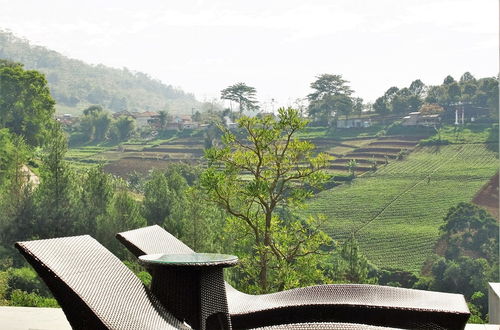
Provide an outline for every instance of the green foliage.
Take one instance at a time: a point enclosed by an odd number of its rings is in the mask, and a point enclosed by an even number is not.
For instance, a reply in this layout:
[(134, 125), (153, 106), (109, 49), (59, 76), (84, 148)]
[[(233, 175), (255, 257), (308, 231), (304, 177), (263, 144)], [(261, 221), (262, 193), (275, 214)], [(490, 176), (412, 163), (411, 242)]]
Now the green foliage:
[(73, 174), (64, 158), (67, 150), (67, 144), (66, 139), (62, 132), (57, 129), (53, 129), (44, 150), (42, 158), (41, 178), (41, 182), (36, 192), (37, 196), (37, 206), (40, 212), (37, 218), (37, 234), (41, 238), (46, 238), (73, 235), (75, 232), (76, 227), (75, 200), (75, 191)]
[(488, 306), (487, 297), (487, 281), (495, 282), (499, 280), (498, 252), (499, 248), (499, 230), (497, 221), (482, 209), (472, 204), (463, 202), (450, 208), (444, 219), (445, 223), (441, 227), (442, 235), (440, 239), (446, 243), (445, 257), (435, 261), (432, 266), (432, 273), (434, 277), (431, 287), (451, 292), (458, 292), (464, 294), (468, 301), (471, 309), (472, 319), (475, 323), (482, 323), (481, 317), (487, 313)]
[(463, 294), (467, 300), (474, 304), (478, 311), (477, 316), (486, 315), (488, 310), (487, 293), (488, 281), (494, 282), (498, 281), (498, 275), (494, 278), (490, 277), (492, 267), (498, 268), (498, 263), (490, 266), (486, 260), (481, 258), (474, 259), (469, 257), (459, 257), (453, 260), (442, 258), (438, 259), (432, 266), (432, 274), (434, 278), (431, 289), (439, 291), (459, 293)]
[(445, 254), (448, 259), (455, 259), (459, 256), (464, 255), (474, 255), (485, 258), (491, 262), (498, 261), (499, 241), (499, 227), (496, 219), (494, 218), (484, 210), (470, 203), (463, 202), (454, 207), (450, 208), (447, 214), (444, 218), (445, 223), (441, 227), (444, 237), (447, 243), (447, 248)]
[(483, 324), (487, 323), (480, 317), (482, 316), (477, 306), (471, 303), (467, 303), (467, 305), (471, 314), (467, 322), (467, 323), (474, 324)]
[(223, 231), (224, 221), (226, 214), (223, 210), (207, 200), (205, 194), (201, 188), (197, 186), (193, 186), (186, 190), (186, 202), (183, 213), (184, 221), (184, 230), (182, 234), (183, 241), (195, 251), (221, 251), (223, 247), (221, 243)]
[(254, 87), (248, 86), (244, 83), (240, 82), (230, 86), (225, 89), (221, 91), (221, 99), (225, 100), (236, 101), (239, 105), (239, 110), (240, 114), (245, 110), (253, 111), (259, 108), (255, 99), (256, 90)]
[[(228, 212), (233, 220), (231, 221), (237, 232), (246, 233), (245, 243), (247, 252), (252, 256), (246, 259), (250, 266), (242, 261), (243, 276), (249, 281), (253, 281), (250, 287), (263, 293), (287, 284), (275, 282), (282, 281), (273, 270), (286, 268), (291, 269), (299, 264), (299, 256), (303, 254), (310, 255), (317, 253), (320, 245), (313, 237), (319, 237), (318, 241), (327, 244), (326, 238), (316, 226), (311, 226), (314, 230), (304, 232), (310, 239), (289, 241), (290, 233), (297, 233), (307, 224), (296, 221), (287, 222), (276, 214), (277, 207), (286, 207), (299, 204), (312, 194), (310, 187), (314, 187), (326, 181), (327, 177), (321, 170), (326, 164), (328, 157), (323, 154), (313, 155), (313, 145), (306, 141), (300, 141), (295, 138), (296, 133), (305, 127), (306, 122), (300, 118), (297, 110), (280, 108), (277, 120), (271, 116), (250, 118), (242, 117), (238, 120), (239, 132), (234, 133), (222, 127), (224, 134), (222, 140), (225, 146), (206, 149), (205, 156), (209, 162), (209, 168), (201, 175), (201, 184), (206, 191), (209, 198)], [(250, 172), (250, 178), (246, 180), (241, 179), (241, 175)], [(288, 251), (294, 251), (299, 254), (289, 254)], [(308, 252), (297, 252), (303, 249)]]
[(114, 194), (115, 187), (115, 183), (112, 177), (108, 174), (104, 173), (101, 164), (85, 171), (81, 177), (78, 201), (79, 213), (79, 218), (77, 232), (83, 234), (87, 234), (93, 236), (97, 235), (97, 218), (106, 216)]
[(359, 97), (355, 102), (351, 96), (353, 92), (347, 84), (349, 81), (344, 80), (341, 75), (322, 74), (309, 86), (315, 91), (307, 96), (310, 103), (308, 111), (310, 116), (314, 118), (315, 120), (326, 124), (331, 125), (334, 112), (338, 117), (338, 114), (343, 114), (347, 117), (353, 111), (353, 107), (356, 101), (357, 109), (362, 108)]
[(375, 112), (382, 115), (386, 114), (390, 111), (388, 106), (386, 102), (384, 97), (380, 97), (378, 98), (377, 98), (373, 105), (373, 108)]
[(343, 79), (341, 75), (323, 74), (316, 77), (317, 79), (309, 86), (315, 91), (307, 96), (307, 97), (310, 102), (318, 101), (329, 95), (341, 95), (350, 96), (353, 92), (348, 85), (347, 86), (348, 81)]
[(44, 143), (47, 133), (53, 123), (54, 106), (55, 102), (52, 98), (44, 76), (37, 71), (29, 70), (24, 70), (22, 65), (3, 61), (0, 64), (0, 128), (7, 128), (13, 133), (23, 137), (28, 144), (34, 146), (38, 146)]
[(8, 305), (7, 295), (8, 285), (8, 275), (6, 271), (0, 271), (0, 306), (3, 306)]
[(107, 214), (97, 217), (97, 236), (98, 240), (117, 256), (123, 259), (129, 256), (122, 245), (115, 238), (116, 233), (146, 226), (146, 220), (142, 217), (140, 204), (131, 197), (130, 193), (122, 188), (115, 193), (109, 205)]
[(10, 176), (9, 174), (13, 171), (16, 165), (14, 160), (15, 156), (14, 155), (16, 151), (14, 144), (12, 140), (13, 136), (8, 132), (10, 131), (6, 128), (0, 130), (0, 187), (4, 186), (7, 182)]
[(440, 134), (441, 140), (441, 144), (448, 144), (452, 143), (456, 144), (471, 143), (489, 143), (498, 145), (498, 124), (493, 124), (468, 123), (464, 126), (448, 125), (444, 125), (440, 130), (439, 134), (435, 133), (427, 139), (421, 140), (420, 145), (432, 145), (432, 141), (438, 142)]
[(170, 177), (161, 171), (156, 170), (151, 173), (151, 179), (144, 184), (144, 189), (143, 213), (149, 225), (157, 224), (163, 227), (175, 236), (180, 237), (183, 230), (183, 218), (181, 215), (186, 204), (184, 192), (187, 187), (186, 180), (178, 173), (173, 173)]
[[(329, 273), (324, 270), (328, 268), (328, 262), (332, 241), (322, 230), (324, 218), (320, 217), (311, 217), (303, 221), (280, 212), (280, 217), (273, 217), (270, 230), (273, 234), (272, 246), (267, 247), (262, 243), (256, 245), (255, 234), (251, 228), (236, 217), (229, 217), (226, 222), (223, 238), (225, 251), (237, 254), (240, 260), (239, 265), (231, 270), (233, 284), (248, 293), (272, 292), (318, 284), (330, 283)], [(268, 279), (266, 292), (262, 289), (260, 280), (262, 265), (262, 255), (264, 251), (269, 251), (267, 262), (269, 267), (267, 271)]]
[(134, 260), (133, 262), (125, 260), (124, 263), (129, 269), (133, 271), (136, 276), (140, 279), (143, 284), (149, 287), (151, 285), (152, 277), (150, 273), (146, 271), (145, 271), (144, 267), (143, 267), (136, 262)]
[(165, 171), (156, 170), (152, 172), (150, 178), (144, 185), (144, 196), (142, 212), (149, 224), (158, 224), (183, 241), (196, 251), (217, 251), (221, 249), (219, 242), (222, 228), (222, 221), (225, 216), (224, 212), (214, 204), (205, 200), (205, 193), (195, 184), (199, 174), (193, 167), (172, 165)]
[(33, 292), (29, 293), (18, 289), (12, 291), (9, 303), (10, 306), (38, 307), (47, 307), (56, 308), (60, 306), (55, 299), (41, 296)]
[(112, 123), (111, 132), (111, 139), (117, 142), (127, 141), (132, 135), (135, 130), (135, 122), (133, 118), (126, 116), (121, 116)]
[(414, 80), (408, 88), (403, 88), (391, 87), (381, 97), (377, 98), (372, 108), (378, 113), (382, 115), (390, 113), (407, 113), (422, 110), (426, 112), (431, 109), (427, 106), (421, 107), (424, 102), (428, 104), (433, 104), (432, 111), (442, 113), (441, 109), (445, 109), (444, 118), (451, 121), (452, 116), (454, 119), (454, 111), (459, 101), (463, 107), (467, 114), (476, 118), (481, 117), (498, 118), (498, 80), (495, 78), (483, 78), (476, 80), (470, 73), (466, 72), (462, 77), (459, 82), (455, 81), (452, 76), (447, 76), (442, 85), (432, 86), (426, 86), (419, 80)]
[(369, 276), (369, 272), (372, 267), (365, 256), (360, 253), (358, 243), (354, 236), (343, 243), (338, 254), (333, 254), (333, 262), (332, 266), (333, 268), (331, 277), (337, 282), (358, 283), (376, 283), (378, 279)]
[(21, 290), (25, 292), (33, 292), (41, 295), (46, 297), (52, 295), (46, 286), (40, 279), (35, 271), (30, 267), (23, 267), (21, 268), (9, 268), (7, 271), (9, 292), (13, 288)]

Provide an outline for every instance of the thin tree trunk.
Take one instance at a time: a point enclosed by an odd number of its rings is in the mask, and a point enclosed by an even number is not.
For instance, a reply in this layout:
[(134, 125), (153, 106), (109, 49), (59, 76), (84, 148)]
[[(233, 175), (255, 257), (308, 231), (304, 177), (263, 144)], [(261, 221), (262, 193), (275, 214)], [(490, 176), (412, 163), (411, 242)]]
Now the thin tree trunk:
[(259, 281), (260, 287), (263, 293), (268, 292), (268, 258), (269, 248), (271, 245), (270, 228), (271, 226), (272, 212), (266, 213), (266, 218), (264, 238), (264, 250), (261, 254), (260, 267)]

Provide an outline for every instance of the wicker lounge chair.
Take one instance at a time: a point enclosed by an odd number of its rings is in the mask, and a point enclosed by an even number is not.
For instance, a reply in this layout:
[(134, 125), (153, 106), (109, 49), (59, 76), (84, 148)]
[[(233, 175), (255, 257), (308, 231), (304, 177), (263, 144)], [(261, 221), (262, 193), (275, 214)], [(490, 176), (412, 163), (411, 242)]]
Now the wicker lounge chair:
[[(248, 295), (237, 290), (226, 283), (226, 292), (230, 317), (233, 328), (246, 328), (268, 326), (286, 323), (321, 322), (335, 322), (354, 323), (411, 329), (463, 329), (470, 314), (463, 295), (382, 286), (354, 284), (313, 286), (264, 295)], [(117, 239), (121, 242), (136, 256), (161, 253), (193, 253), (193, 250), (162, 228), (156, 225), (116, 234)]]
[[(191, 329), (185, 324), (176, 319), (166, 310), (132, 272), (112, 254), (90, 236), (81, 236), (60, 238), (16, 243), (17, 247), (46, 283), (60, 304), (70, 324), (73, 329), (125, 329), (136, 330)], [(371, 326), (336, 323), (313, 323), (309, 324), (272, 326), (266, 330), (295, 329), (299, 330), (314, 329), (323, 330), (327, 329), (348, 330), (362, 329), (367, 330), (376, 330), (389, 329)], [(215, 326), (208, 326), (209, 329), (220, 328)]]
[(132, 272), (115, 256), (89, 235), (15, 243), (17, 248), (34, 268), (45, 282), (61, 306), (69, 322), (73, 329), (128, 329), (132, 330), (185, 329), (189, 328), (170, 314), (158, 301)]

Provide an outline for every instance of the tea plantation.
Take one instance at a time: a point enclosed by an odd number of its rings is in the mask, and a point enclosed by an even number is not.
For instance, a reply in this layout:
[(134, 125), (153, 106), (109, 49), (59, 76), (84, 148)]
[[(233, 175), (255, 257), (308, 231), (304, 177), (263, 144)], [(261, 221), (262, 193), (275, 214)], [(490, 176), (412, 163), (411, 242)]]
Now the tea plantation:
[(456, 144), (443, 146), (430, 146), (418, 148), (405, 159), (400, 161), (393, 161), (374, 172), (357, 178), (350, 184), (343, 185), (320, 193), (310, 202), (304, 214), (324, 214), (328, 220), (327, 232), (335, 239), (342, 240), (354, 233), (360, 244), (362, 251), (374, 265), (387, 269), (395, 269), (413, 272), (419, 272), (427, 258), (433, 254), (434, 247), (439, 235), (439, 228), (448, 209), (462, 201), (470, 201), (476, 193), (498, 170), (498, 154), (492, 150), (498, 150), (498, 144)]

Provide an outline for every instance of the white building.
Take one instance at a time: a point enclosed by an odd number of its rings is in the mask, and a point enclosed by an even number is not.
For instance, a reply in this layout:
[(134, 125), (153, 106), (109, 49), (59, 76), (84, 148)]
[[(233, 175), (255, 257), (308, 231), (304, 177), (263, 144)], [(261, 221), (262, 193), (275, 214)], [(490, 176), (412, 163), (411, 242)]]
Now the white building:
[(433, 126), (440, 123), (440, 117), (438, 114), (422, 115), (421, 112), (411, 112), (407, 116), (403, 117), (402, 126)]
[(337, 122), (336, 127), (339, 128), (366, 128), (371, 126), (371, 120), (356, 118), (352, 118), (354, 119), (338, 119)]

